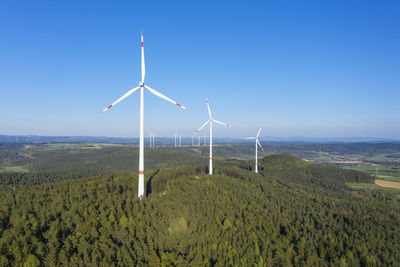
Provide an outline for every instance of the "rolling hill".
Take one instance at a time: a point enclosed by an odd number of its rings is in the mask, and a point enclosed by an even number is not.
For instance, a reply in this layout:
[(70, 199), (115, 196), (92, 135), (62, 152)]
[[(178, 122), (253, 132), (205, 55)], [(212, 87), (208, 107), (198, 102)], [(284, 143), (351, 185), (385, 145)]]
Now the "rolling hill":
[(137, 176), (130, 174), (109, 174), (75, 180), (42, 183), (38, 185), (17, 187), (3, 191), (0, 201), (0, 265), (53, 266), (57, 265), (78, 266), (89, 265), (104, 266), (125, 265), (176, 266), (225, 266), (229, 265), (246, 266), (291, 266), (317, 265), (322, 266), (357, 266), (394, 265), (400, 261), (399, 239), (400, 219), (400, 194), (365, 190), (351, 190), (344, 182), (353, 181), (372, 182), (373, 178), (365, 173), (309, 163), (289, 155), (271, 155), (260, 160), (260, 174), (251, 173), (252, 162), (241, 160), (228, 160), (216, 167), (213, 176), (206, 175), (207, 167), (203, 164), (182, 167), (158, 168), (146, 172), (146, 197), (140, 201), (137, 197)]

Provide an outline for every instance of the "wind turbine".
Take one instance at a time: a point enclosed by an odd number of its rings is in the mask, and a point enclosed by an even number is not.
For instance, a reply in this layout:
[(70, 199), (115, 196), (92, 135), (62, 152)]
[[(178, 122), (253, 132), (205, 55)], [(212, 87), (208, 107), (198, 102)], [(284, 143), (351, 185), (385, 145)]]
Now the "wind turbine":
[(148, 132), (149, 136), (149, 146), (152, 147), (152, 134), (149, 130)]
[(177, 139), (178, 135), (176, 133), (173, 135), (174, 139), (174, 147), (178, 146), (177, 145)]
[(143, 32), (141, 32), (141, 82), (139, 82), (139, 86), (132, 89), (127, 92), (121, 97), (113, 103), (101, 111), (100, 114), (106, 111), (118, 103), (126, 98), (140, 89), (140, 120), (139, 127), (140, 131), (139, 146), (139, 163), (138, 186), (138, 197), (141, 198), (144, 194), (144, 89), (146, 89), (155, 95), (184, 109), (188, 110), (187, 108), (176, 102), (166, 96), (151, 88), (144, 83), (145, 77), (145, 68), (144, 53), (143, 36)]
[(155, 144), (155, 138), (156, 134), (153, 133), (152, 136), (152, 145), (154, 148)]
[(179, 137), (179, 147), (181, 147), (182, 134), (177, 136)]
[(151, 132), (149, 132), (150, 147), (154, 147), (155, 145), (155, 137), (157, 135)]
[(243, 139), (251, 140), (255, 140), (255, 173), (258, 173), (258, 147), (259, 145), (262, 150), (263, 151), (264, 151), (263, 148), (260, 143), (258, 139), (260, 133), (262, 129), (262, 126), (258, 131), (257, 135), (254, 137), (248, 137)]
[(213, 122), (220, 124), (224, 126), (231, 127), (231, 125), (216, 120), (212, 118), (212, 117), (209, 104), (208, 101), (207, 97), (206, 100), (209, 116), (209, 120), (206, 121), (195, 133), (195, 135), (208, 124), (210, 124), (210, 148), (209, 167), (209, 175), (212, 175), (212, 128)]

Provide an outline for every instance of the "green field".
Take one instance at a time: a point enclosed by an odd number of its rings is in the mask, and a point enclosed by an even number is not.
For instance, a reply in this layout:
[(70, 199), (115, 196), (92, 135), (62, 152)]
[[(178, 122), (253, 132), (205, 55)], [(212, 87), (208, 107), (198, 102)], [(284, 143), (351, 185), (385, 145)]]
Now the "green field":
[(378, 175), (378, 179), (383, 180), (396, 182), (400, 182), (400, 177), (386, 176), (382, 175)]
[(352, 182), (348, 182), (345, 184), (354, 189), (386, 189), (384, 188), (379, 186), (375, 184), (367, 183), (360, 183)]
[(8, 167), (2, 167), (0, 168), (0, 172), (28, 172), (28, 168), (25, 166), (10, 166)]
[(382, 187), (378, 185), (369, 183), (362, 183), (350, 182), (346, 182), (346, 185), (353, 189), (361, 190), (366, 189), (377, 190), (381, 190), (387, 192), (399, 192), (400, 190), (400, 189), (392, 188), (388, 188)]
[(361, 171), (367, 172), (374, 175), (379, 179), (384, 180), (398, 182), (400, 182), (400, 166), (391, 166), (379, 165), (373, 164), (375, 165), (368, 165), (350, 166), (344, 167), (346, 168)]

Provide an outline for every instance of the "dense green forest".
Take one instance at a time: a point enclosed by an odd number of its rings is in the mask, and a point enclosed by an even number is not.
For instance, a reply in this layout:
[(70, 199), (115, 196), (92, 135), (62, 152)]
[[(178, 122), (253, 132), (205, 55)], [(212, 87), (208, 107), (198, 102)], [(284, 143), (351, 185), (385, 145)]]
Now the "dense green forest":
[[(136, 173), (138, 170), (138, 148), (133, 146), (117, 146), (115, 147), (107, 147), (100, 149), (81, 149), (77, 148), (47, 149), (35, 149), (28, 151), (18, 151), (8, 150), (0, 151), (0, 166), (5, 167), (9, 165), (24, 166), (28, 172), (16, 172), (12, 171), (0, 172), (0, 189), (24, 185), (36, 185), (50, 182), (109, 174), (128, 173)], [(153, 148), (155, 149), (146, 149), (145, 154), (146, 159), (145, 164), (145, 169), (152, 169), (181, 166), (206, 164), (207, 160), (206, 158), (190, 153), (183, 153), (177, 149)]]
[(400, 196), (398, 192), (385, 192), (377, 190), (351, 190), (344, 182), (372, 182), (374, 178), (365, 173), (309, 163), (289, 155), (272, 155), (259, 160), (260, 174), (252, 172), (253, 162), (244, 160), (222, 160), (216, 164), (213, 176), (207, 175), (207, 164), (189, 161), (186, 167), (158, 168), (146, 172), (146, 197), (141, 200), (137, 198), (137, 174), (100, 174), (96, 177), (43, 183), (38, 176), (38, 184), (4, 188), (0, 202), (0, 266), (31, 266), (88, 266), (146, 265), (155, 266), (291, 266), (381, 266), (398, 265), (400, 261)]

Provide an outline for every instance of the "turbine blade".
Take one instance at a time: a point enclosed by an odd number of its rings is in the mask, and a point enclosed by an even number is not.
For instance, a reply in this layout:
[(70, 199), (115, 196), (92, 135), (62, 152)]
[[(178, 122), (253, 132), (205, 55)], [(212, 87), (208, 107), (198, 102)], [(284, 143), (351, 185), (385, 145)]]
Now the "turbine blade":
[(247, 140), (253, 140), (257, 138), (255, 137), (247, 137), (245, 138), (241, 138)]
[(264, 150), (262, 146), (258, 140), (257, 138), (256, 140), (257, 144), (259, 145), (262, 150), (263, 152)]
[(207, 121), (196, 131), (194, 135), (195, 135), (209, 123), (210, 121), (209, 120)]
[(206, 101), (209, 115), (209, 118), (212, 119), (210, 108), (208, 101), (208, 99), (206, 96)]
[(113, 103), (101, 111), (100, 114), (106, 111), (111, 108), (111, 107), (115, 105), (129, 96), (138, 90), (141, 87), (138, 87), (134, 88), (130, 90), (117, 100)]
[(189, 109), (185, 107), (169, 98), (162, 94), (151, 88), (146, 85), (143, 86), (147, 89), (153, 94), (161, 98), (178, 106), (184, 109), (188, 110)]
[(223, 125), (228, 127), (232, 127), (230, 126), (232, 125), (225, 123), (212, 119), (213, 122)]
[(145, 75), (145, 68), (144, 51), (143, 35), (143, 31), (141, 31), (141, 65), (142, 83), (144, 83)]
[(260, 128), (256, 136), (257, 137), (258, 137), (263, 127), (260, 127)]

